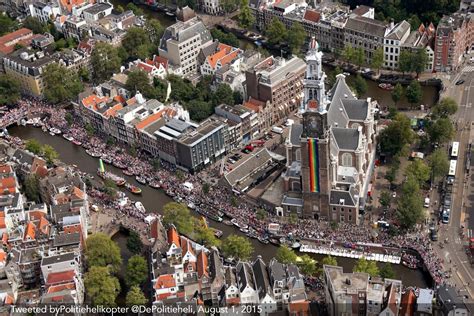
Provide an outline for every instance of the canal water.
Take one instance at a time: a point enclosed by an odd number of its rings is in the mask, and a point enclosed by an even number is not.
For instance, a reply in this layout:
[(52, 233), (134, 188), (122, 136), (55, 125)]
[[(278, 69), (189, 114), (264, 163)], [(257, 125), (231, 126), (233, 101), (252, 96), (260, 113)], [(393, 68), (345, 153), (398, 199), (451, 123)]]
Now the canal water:
[[(31, 139), (35, 139), (44, 144), (49, 144), (58, 152), (60, 160), (67, 164), (76, 164), (81, 171), (91, 174), (95, 176), (99, 163), (98, 159), (87, 155), (84, 149), (69, 142), (59, 136), (52, 136), (48, 133), (43, 132), (40, 128), (36, 128), (27, 126), (12, 126), (8, 132), (13, 136), (17, 136), (24, 140)], [(141, 201), (147, 210), (154, 213), (162, 213), (163, 206), (167, 203), (172, 201), (162, 190), (158, 190), (138, 184), (134, 178), (123, 175), (120, 170), (110, 165), (106, 165), (106, 169), (118, 175), (123, 176), (126, 180), (139, 186), (142, 188), (142, 196), (137, 196), (125, 191), (129, 198), (136, 201)], [(429, 285), (429, 279), (419, 270), (412, 270), (400, 265), (392, 265), (397, 277), (402, 280), (405, 285), (409, 285), (423, 287)], [(255, 239), (250, 239), (254, 248), (254, 256), (260, 255), (267, 263), (276, 253), (277, 247), (271, 244), (263, 245)], [(243, 234), (233, 226), (228, 226), (211, 220), (210, 224), (212, 227), (223, 231), (223, 238), (231, 234)], [(345, 271), (351, 271), (355, 261), (354, 259), (344, 258), (337, 258), (338, 264), (343, 267)], [(126, 248), (125, 243), (125, 238), (117, 236), (122, 252)], [(312, 254), (311, 256), (320, 261), (325, 256)], [(199, 216), (194, 211), (192, 215)]]

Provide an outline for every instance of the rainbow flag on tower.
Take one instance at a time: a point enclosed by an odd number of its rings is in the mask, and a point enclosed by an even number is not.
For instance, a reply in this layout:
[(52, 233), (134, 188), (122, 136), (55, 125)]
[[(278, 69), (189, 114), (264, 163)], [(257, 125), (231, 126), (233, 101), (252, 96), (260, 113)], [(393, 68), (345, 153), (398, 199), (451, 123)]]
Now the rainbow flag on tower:
[(319, 166), (318, 147), (318, 143), (317, 139), (308, 139), (309, 162), (310, 184), (310, 192), (320, 192), (319, 173)]

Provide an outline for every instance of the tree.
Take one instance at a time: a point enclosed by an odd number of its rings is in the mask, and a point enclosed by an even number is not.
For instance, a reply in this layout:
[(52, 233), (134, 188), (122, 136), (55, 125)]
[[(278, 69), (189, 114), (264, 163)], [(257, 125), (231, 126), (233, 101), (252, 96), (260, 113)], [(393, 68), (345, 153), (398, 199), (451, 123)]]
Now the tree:
[(427, 132), (430, 138), (431, 143), (437, 143), (442, 144), (447, 142), (451, 140), (454, 136), (455, 131), (452, 122), (447, 118), (441, 118), (433, 122), (434, 121), (430, 121), (427, 127)]
[(26, 141), (25, 148), (32, 153), (38, 155), (42, 154), (42, 145), (35, 139), (30, 139)]
[(449, 97), (446, 97), (442, 99), (432, 108), (432, 114), (433, 118), (447, 118), (451, 115), (455, 114), (458, 110), (458, 106), (457, 102), (453, 99)]
[(337, 260), (336, 258), (329, 255), (325, 257), (322, 260), (321, 264), (324, 265), (329, 265), (336, 266), (338, 265)]
[(250, 12), (249, 1), (247, 0), (241, 0), (240, 7), (240, 11), (238, 17), (238, 23), (240, 27), (246, 29), (250, 29), (253, 25), (255, 22), (255, 18), (251, 11)]
[(127, 52), (130, 58), (137, 58), (144, 59), (149, 57), (152, 47), (149, 35), (144, 28), (134, 27), (130, 27), (127, 31), (122, 41), (122, 45)]
[(273, 45), (280, 44), (287, 38), (287, 31), (285, 26), (277, 17), (273, 17), (273, 18), (270, 23), (267, 27), (265, 33), (268, 38), (268, 42)]
[(380, 277), (384, 278), (385, 279), (391, 279), (395, 278), (395, 273), (390, 263), (387, 263), (383, 264), (380, 270)]
[(0, 105), (12, 105), (16, 103), (20, 97), (21, 88), (21, 84), (19, 80), (7, 74), (2, 74), (0, 77)]
[(204, 194), (208, 194), (210, 189), (210, 187), (209, 183), (205, 182), (206, 183), (203, 183), (202, 187), (202, 191)]
[(134, 15), (138, 16), (142, 16), (144, 14), (143, 10), (135, 5), (135, 4), (131, 2), (127, 5), (127, 9), (133, 11)]
[(35, 17), (30, 16), (26, 17), (23, 23), (23, 27), (24, 27), (31, 30), (35, 34), (42, 34), (46, 32), (47, 31), (46, 26), (39, 21), (40, 20)]
[(424, 48), (420, 48), (416, 52), (412, 54), (412, 70), (416, 72), (417, 76), (426, 69), (427, 64), (429, 60), (429, 58)]
[(229, 33), (226, 33), (216, 28), (212, 28), (214, 29), (211, 29), (211, 34), (213, 38), (218, 40), (221, 44), (222, 43), (235, 47), (239, 47), (239, 41), (237, 37), (232, 33), (228, 32)]
[(411, 128), (410, 121), (404, 114), (398, 113), (394, 119), (379, 135), (379, 139), (381, 147), (382, 152), (392, 156), (394, 156), (401, 152), (404, 147), (412, 142), (414, 138), (414, 134)]
[(232, 257), (238, 260), (249, 260), (254, 250), (252, 245), (250, 241), (245, 237), (239, 236), (232, 234), (227, 237), (224, 241), (222, 245), (222, 251), (226, 257)]
[(401, 227), (405, 229), (409, 229), (413, 228), (416, 223), (420, 221), (424, 218), (423, 205), (422, 195), (420, 193), (419, 185), (417, 180), (413, 177), (409, 176), (403, 184), (402, 187), (402, 193), (397, 200), (398, 204), (397, 208), (396, 215)]
[(306, 32), (303, 27), (299, 22), (294, 22), (291, 27), (288, 33), (287, 34), (287, 41), (289, 45), (290, 49), (293, 54), (298, 54), (301, 48), (304, 43), (307, 36)]
[(85, 82), (89, 82), (91, 78), (89, 70), (85, 67), (80, 67), (78, 71), (78, 75), (81, 80), (81, 81)]
[(317, 261), (312, 258), (309, 255), (305, 254), (300, 257), (300, 261), (297, 262), (298, 267), (299, 267), (302, 274), (309, 276), (314, 276), (317, 272)]
[(123, 13), (125, 11), (122, 5), (119, 5), (116, 7), (116, 11), (119, 13)]
[(215, 235), (215, 230), (212, 228), (208, 227), (206, 223), (202, 220), (200, 220), (196, 219), (194, 228), (195, 234), (195, 238), (199, 243), (203, 244), (208, 247), (216, 247), (220, 246), (221, 242), (220, 241)]
[(8, 15), (4, 14), (0, 14), (0, 36), (15, 31), (18, 27), (18, 22), (15, 20), (11, 19)]
[(127, 239), (127, 244), (126, 242), (127, 249), (131, 252), (135, 254), (137, 254), (141, 253), (143, 246), (140, 236), (136, 231), (130, 231), (130, 233)]
[(393, 100), (396, 106), (398, 102), (399, 102), (403, 95), (404, 91), (403, 86), (399, 83), (397, 83), (394, 88), (392, 92), (391, 93), (392, 100)]
[(399, 57), (398, 66), (399, 71), (403, 72), (401, 73), (410, 72), (412, 69), (412, 55), (409, 51), (405, 50), (401, 50)]
[(291, 213), (289, 217), (289, 222), (292, 224), (296, 224), (298, 221), (298, 217), (295, 213)]
[(297, 257), (296, 253), (290, 248), (286, 245), (281, 245), (278, 249), (276, 253), (276, 259), (281, 263), (285, 264), (296, 263)]
[(71, 100), (77, 97), (77, 96), (83, 89), (82, 83), (78, 75), (75, 71), (68, 69), (64, 66), (58, 63), (51, 63), (45, 67), (43, 74), (43, 81), (45, 86), (44, 90), (44, 94), (47, 100), (52, 103), (58, 103)]
[(405, 171), (407, 177), (412, 177), (418, 182), (420, 186), (427, 182), (430, 178), (430, 174), (431, 172), (429, 167), (423, 160), (417, 159), (413, 161), (412, 161), (407, 167)]
[(416, 80), (412, 80), (409, 86), (407, 87), (406, 92), (406, 97), (407, 99), (412, 105), (419, 102), (422, 98), (423, 94), (420, 83)]
[(353, 60), (355, 52), (354, 53), (354, 49), (352, 46), (346, 45), (343, 50), (342, 53), (342, 57), (344, 60), (345, 61), (349, 63)]
[(164, 27), (163, 27), (158, 19), (147, 19), (145, 26), (145, 30), (147, 31), (149, 38), (151, 42), (154, 46), (158, 47), (162, 36), (164, 32)]
[(95, 82), (101, 82), (106, 80), (110, 78), (112, 74), (118, 71), (121, 64), (121, 60), (118, 54), (117, 49), (107, 43), (97, 42), (92, 52), (91, 58), (91, 62), (93, 71), (93, 77)]
[(358, 96), (360, 97), (367, 92), (368, 86), (366, 80), (359, 74), (357, 74), (356, 78), (355, 78), (353, 87), (357, 95)]
[(109, 269), (106, 267), (92, 266), (86, 274), (85, 276), (84, 283), (88, 297), (90, 297), (94, 305), (109, 306), (116, 306), (115, 300), (120, 291), (120, 285), (119, 280), (111, 275)]
[(380, 276), (379, 275), (380, 273), (375, 261), (370, 261), (365, 258), (366, 257), (362, 257), (357, 260), (356, 264), (353, 269), (353, 272), (362, 272), (367, 273), (372, 277)]
[(237, 91), (233, 91), (233, 100), (234, 104), (242, 104), (244, 100), (243, 99), (242, 93), (240, 91), (236, 90)]
[(258, 209), (256, 212), (256, 218), (260, 220), (264, 220), (266, 218), (267, 214), (267, 212), (266, 211), (262, 209)]
[(138, 255), (133, 255), (128, 261), (125, 276), (126, 283), (128, 287), (139, 286), (143, 284), (147, 279), (148, 273), (148, 269), (146, 260), (142, 256)]
[(384, 54), (383, 49), (384, 48), (380, 47), (376, 49), (372, 58), (371, 65), (372, 68), (377, 69), (377, 71), (378, 73), (380, 69), (383, 65), (384, 61)]
[(412, 14), (408, 20), (408, 21), (410, 24), (412, 29), (418, 29), (420, 27), (421, 21), (416, 14)]
[(125, 88), (133, 94), (139, 92), (147, 98), (153, 98), (155, 94), (154, 88), (150, 82), (150, 78), (146, 72), (140, 69), (137, 69), (130, 72), (129, 73), (126, 81)]
[(443, 149), (439, 148), (432, 152), (432, 154), (427, 158), (428, 162), (429, 167), (430, 165), (432, 175), (434, 179), (438, 179), (444, 176), (448, 173), (449, 169), (449, 162), (447, 153)]
[(25, 184), (24, 188), (25, 190), (25, 194), (29, 201), (34, 201), (38, 203), (40, 202), (40, 194), (39, 179), (37, 175), (32, 173), (27, 176), (25, 180)]
[(214, 107), (219, 105), (221, 104), (234, 105), (233, 91), (229, 85), (224, 83), (222, 83), (218, 85), (216, 90), (212, 97), (212, 102), (214, 106)]
[(363, 49), (364, 48), (359, 47), (354, 50), (353, 61), (359, 68), (364, 64), (365, 60), (365, 53)]
[(126, 296), (126, 305), (128, 306), (141, 305), (145, 305), (147, 301), (143, 293), (138, 286), (132, 286), (128, 292)]
[(237, 8), (238, 7), (237, 2), (236, 0), (224, 0), (220, 2), (222, 3), (221, 4), (222, 8), (226, 15), (231, 12), (235, 11)]
[(86, 123), (85, 128), (86, 131), (89, 137), (90, 137), (95, 134), (95, 129), (90, 123)]
[(163, 222), (165, 225), (169, 225), (173, 224), (176, 228), (180, 234), (188, 235), (192, 233), (194, 228), (193, 218), (192, 218), (188, 208), (187, 208), (185, 204), (174, 202), (169, 202), (164, 206), (163, 211)]
[(390, 206), (391, 200), (391, 196), (390, 192), (386, 191), (382, 191), (379, 200), (380, 204), (384, 207), (386, 207)]
[(47, 144), (46, 144), (42, 146), (43, 157), (44, 156), (48, 164), (52, 165), (53, 164), (55, 160), (59, 158), (59, 156), (55, 149), (51, 146)]
[(122, 260), (119, 247), (110, 237), (102, 233), (96, 233), (89, 236), (86, 241), (86, 249), (85, 253), (88, 266), (91, 267), (97, 266), (98, 267), (109, 267), (111, 272), (115, 272), (119, 270)]

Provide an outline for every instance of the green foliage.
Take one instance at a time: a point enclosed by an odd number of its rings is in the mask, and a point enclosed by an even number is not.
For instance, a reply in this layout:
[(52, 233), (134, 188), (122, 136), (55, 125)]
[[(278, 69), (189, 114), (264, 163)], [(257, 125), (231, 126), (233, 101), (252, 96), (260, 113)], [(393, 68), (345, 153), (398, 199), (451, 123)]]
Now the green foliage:
[(417, 15), (413, 14), (412, 14), (408, 20), (408, 23), (409, 21), (411, 27), (413, 30), (418, 29), (418, 28), (421, 24), (421, 21)]
[(379, 139), (381, 146), (382, 152), (394, 156), (402, 151), (404, 147), (412, 142), (414, 138), (414, 134), (411, 128), (410, 121), (404, 114), (398, 113), (395, 118), (379, 135)]
[(309, 255), (305, 254), (301, 256), (299, 261), (297, 262), (297, 266), (298, 266), (302, 274), (309, 276), (314, 276), (317, 272), (318, 270), (317, 265), (317, 261), (312, 258)]
[(147, 33), (148, 33), (149, 39), (154, 46), (158, 48), (160, 40), (164, 32), (164, 27), (163, 27), (158, 19), (147, 19), (145, 26), (145, 29)]
[(85, 128), (86, 131), (89, 137), (90, 137), (95, 134), (95, 129), (90, 123), (86, 123)]
[(276, 253), (276, 259), (281, 263), (285, 264), (296, 263), (297, 259), (297, 256), (295, 252), (290, 248), (286, 245), (281, 245), (278, 249)]
[(132, 286), (128, 292), (126, 296), (126, 305), (128, 306), (141, 305), (145, 305), (147, 301), (143, 293), (138, 286)]
[(202, 191), (204, 194), (208, 194), (210, 189), (210, 187), (209, 183), (205, 182), (206, 183), (203, 183), (202, 187)]
[(253, 26), (255, 22), (255, 18), (251, 11), (250, 12), (249, 1), (247, 0), (241, 0), (240, 7), (240, 11), (238, 17), (238, 23), (240, 27), (245, 29), (249, 29)]
[(273, 45), (280, 44), (285, 40), (287, 39), (287, 31), (285, 26), (277, 17), (273, 17), (270, 23), (267, 27), (265, 31), (265, 33), (268, 39), (268, 42)]
[(139, 58), (143, 60), (151, 55), (152, 46), (149, 35), (144, 28), (132, 27), (128, 29), (126, 34), (122, 41), (122, 46), (127, 52), (129, 56), (134, 59)]
[(364, 48), (359, 47), (359, 48), (354, 49), (353, 62), (355, 64), (360, 68), (364, 63), (365, 61), (365, 53), (363, 49)]
[(412, 70), (418, 75), (426, 69), (427, 64), (429, 60), (429, 58), (427, 54), (425, 49), (423, 48), (424, 49), (419, 49), (415, 52), (411, 54), (413, 59), (412, 64)]
[(7, 74), (2, 74), (0, 77), (0, 105), (12, 105), (16, 103), (20, 97), (21, 89), (21, 85), (19, 80)]
[(112, 74), (118, 72), (120, 68), (121, 64), (121, 59), (118, 54), (118, 50), (109, 44), (101, 42), (98, 42), (95, 46), (92, 52), (91, 58), (91, 62), (93, 71), (93, 78), (95, 82), (102, 82), (110, 78)]
[(424, 161), (419, 159), (416, 159), (410, 163), (407, 167), (405, 171), (406, 176), (409, 177), (413, 177), (418, 183), (421, 186), (425, 183), (430, 179), (430, 174), (431, 172), (429, 167)]
[(35, 174), (30, 174), (26, 177), (24, 185), (25, 193), (25, 194), (29, 202), (30, 201), (34, 201), (38, 203), (41, 201), (40, 194), (39, 179), (37, 175)]
[(42, 145), (35, 139), (30, 139), (26, 141), (25, 147), (26, 149), (34, 154), (38, 155), (42, 154)]
[(391, 196), (390, 192), (386, 191), (382, 191), (380, 195), (379, 201), (380, 203), (383, 207), (387, 207), (390, 206), (391, 200)]
[(267, 212), (266, 211), (262, 209), (258, 209), (256, 212), (256, 218), (260, 220), (264, 220), (266, 218), (267, 214)]
[(367, 92), (368, 86), (366, 80), (359, 74), (358, 73), (353, 83), (353, 87), (358, 97), (360, 97)]
[(238, 236), (233, 234), (227, 237), (224, 241), (222, 245), (222, 249), (223, 253), (226, 257), (232, 257), (236, 259), (243, 260), (249, 260), (254, 250), (252, 245), (248, 238), (242, 236)]
[(228, 84), (222, 83), (218, 85), (216, 90), (212, 96), (212, 103), (214, 107), (215, 107), (221, 104), (232, 105), (234, 105), (234, 101), (233, 92), (231, 88)]
[(48, 164), (53, 164), (55, 160), (59, 158), (59, 156), (55, 149), (51, 146), (47, 144), (46, 144), (42, 146), (43, 157), (44, 156)]
[(412, 81), (406, 90), (406, 97), (407, 99), (412, 105), (421, 101), (423, 94), (423, 92), (420, 83), (416, 80), (412, 80)]
[(336, 266), (338, 265), (337, 260), (336, 258), (329, 255), (325, 257), (324, 257), (321, 262), (322, 265), (329, 265)]
[(8, 15), (4, 14), (0, 14), (0, 36), (2, 36), (6, 34), (15, 31), (17, 28), (18, 30), (18, 22), (15, 20), (11, 19)]
[(298, 217), (295, 213), (291, 213), (289, 216), (289, 222), (292, 224), (296, 224), (298, 221)]
[(383, 278), (392, 279), (396, 276), (391, 264), (390, 263), (386, 263), (384, 264), (383, 264), (380, 270), (380, 276)]
[(417, 180), (413, 176), (409, 176), (403, 184), (402, 187), (402, 194), (398, 197), (397, 201), (398, 205), (396, 215), (402, 229), (410, 229), (414, 227), (416, 223), (421, 221), (424, 217), (423, 206), (422, 194), (420, 192), (419, 184)]
[(128, 287), (139, 286), (143, 284), (147, 280), (148, 272), (147, 262), (142, 256), (138, 255), (134, 255), (128, 260), (125, 277), (125, 280)]
[(119, 13), (123, 13), (125, 11), (122, 5), (117, 5), (119, 6), (116, 6), (115, 10)]
[(362, 257), (357, 260), (356, 264), (353, 269), (353, 272), (363, 272), (367, 273), (371, 276), (374, 277), (379, 276), (380, 273), (375, 261), (370, 261), (365, 258), (366, 257)]
[(392, 99), (394, 102), (396, 106), (398, 102), (399, 102), (402, 97), (404, 93), (404, 91), (403, 86), (399, 83), (397, 83), (394, 88), (391, 94)]
[(131, 252), (135, 254), (137, 254), (141, 253), (143, 246), (140, 236), (136, 231), (130, 231), (130, 233), (127, 239), (127, 244), (126, 242), (127, 249)]
[(80, 67), (78, 71), (78, 75), (81, 80), (81, 81), (85, 82), (89, 82), (91, 78), (91, 77), (90, 73), (88, 69), (84, 67)]
[(431, 143), (437, 143), (441, 144), (449, 142), (453, 138), (455, 133), (453, 125), (449, 118), (441, 118), (437, 120), (429, 122), (427, 128), (427, 132), (429, 136)]
[(429, 167), (431, 168), (432, 176), (433, 174), (434, 179), (438, 179), (444, 176), (448, 173), (449, 169), (449, 161), (448, 156), (445, 150), (438, 148), (427, 158)]
[(140, 16), (144, 15), (144, 14), (143, 10), (135, 5), (134, 3), (130, 2), (131, 3), (127, 4), (127, 9), (133, 11), (133, 12), (136, 16)]
[(207, 247), (219, 247), (221, 243), (219, 239), (215, 236), (215, 230), (212, 228), (207, 226), (206, 222), (203, 220), (195, 219), (194, 228), (194, 239), (200, 243), (205, 245)]
[(33, 139), (31, 139), (26, 142), (25, 146), (26, 150), (27, 150), (37, 155), (44, 156), (48, 164), (53, 164), (54, 160), (58, 159), (58, 154), (52, 146), (46, 144), (44, 145), (40, 144), (37, 140)]
[(372, 68), (377, 69), (378, 72), (383, 65), (384, 61), (384, 54), (383, 49), (384, 48), (380, 47), (376, 49), (372, 58), (371, 65)]
[(193, 218), (192, 218), (188, 208), (187, 208), (185, 204), (173, 202), (169, 202), (164, 206), (163, 211), (163, 222), (165, 225), (169, 225), (173, 224), (177, 230), (181, 234), (188, 235), (192, 233), (194, 228)]
[(243, 97), (241, 93), (242, 92), (237, 91), (233, 91), (233, 104), (242, 104), (244, 100), (243, 101)]
[(25, 19), (23, 22), (23, 27), (24, 27), (33, 31), (34, 34), (42, 34), (46, 32), (47, 32), (47, 27), (39, 21), (40, 20), (35, 17), (29, 16), (25, 18)]
[(288, 33), (287, 34), (287, 41), (289, 45), (290, 49), (293, 54), (297, 54), (299, 53), (301, 48), (304, 43), (307, 36), (306, 32), (303, 27), (299, 22), (294, 22), (296, 23), (293, 23)]
[(43, 74), (43, 81), (45, 86), (44, 90), (44, 94), (47, 100), (52, 103), (58, 103), (73, 100), (84, 88), (80, 79), (77, 73), (58, 63), (51, 63), (45, 67)]
[(119, 270), (122, 260), (119, 247), (110, 237), (102, 233), (96, 233), (89, 236), (86, 241), (86, 247), (85, 254), (87, 263), (89, 267), (108, 267), (111, 272), (116, 272)]
[(235, 47), (239, 47), (239, 41), (237, 37), (232, 33), (228, 32), (224, 32), (216, 28), (214, 28), (210, 30), (213, 38), (218, 40), (221, 44), (222, 43)]
[(355, 52), (354, 53), (354, 49), (352, 46), (346, 45), (348, 46), (345, 46), (341, 54), (342, 57), (345, 62), (351, 62), (354, 56)]
[(451, 115), (455, 114), (458, 110), (458, 106), (457, 102), (453, 99), (449, 97), (444, 97), (446, 98), (441, 99), (432, 109), (431, 113), (433, 118), (447, 118)]
[(399, 57), (398, 66), (399, 71), (400, 71), (404, 73), (406, 72), (410, 72), (412, 68), (412, 53), (407, 50), (401, 50)]
[(97, 306), (116, 306), (115, 300), (120, 291), (120, 285), (119, 280), (111, 275), (109, 269), (106, 267), (92, 266), (89, 270), (85, 275), (84, 283), (86, 291), (88, 296), (92, 301), (93, 304)]
[(236, 10), (239, 6), (239, 1), (237, 0), (222, 0), (220, 3), (225, 14), (227, 14)]
[(126, 80), (125, 88), (133, 94), (137, 93), (138, 90), (142, 94), (147, 98), (155, 98), (156, 94), (154, 87), (151, 83), (147, 73), (139, 68), (128, 73), (127, 82)]

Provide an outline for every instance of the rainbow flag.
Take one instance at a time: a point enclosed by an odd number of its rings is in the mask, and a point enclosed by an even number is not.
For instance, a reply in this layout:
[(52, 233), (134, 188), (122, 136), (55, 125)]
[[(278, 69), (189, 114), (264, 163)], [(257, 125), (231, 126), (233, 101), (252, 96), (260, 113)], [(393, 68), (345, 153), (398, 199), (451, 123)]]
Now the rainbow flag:
[(309, 162), (310, 184), (310, 192), (320, 192), (319, 173), (319, 167), (318, 146), (317, 139), (308, 139)]
[(103, 159), (99, 159), (99, 168), (100, 172), (105, 172), (105, 169), (104, 164), (102, 160)]

